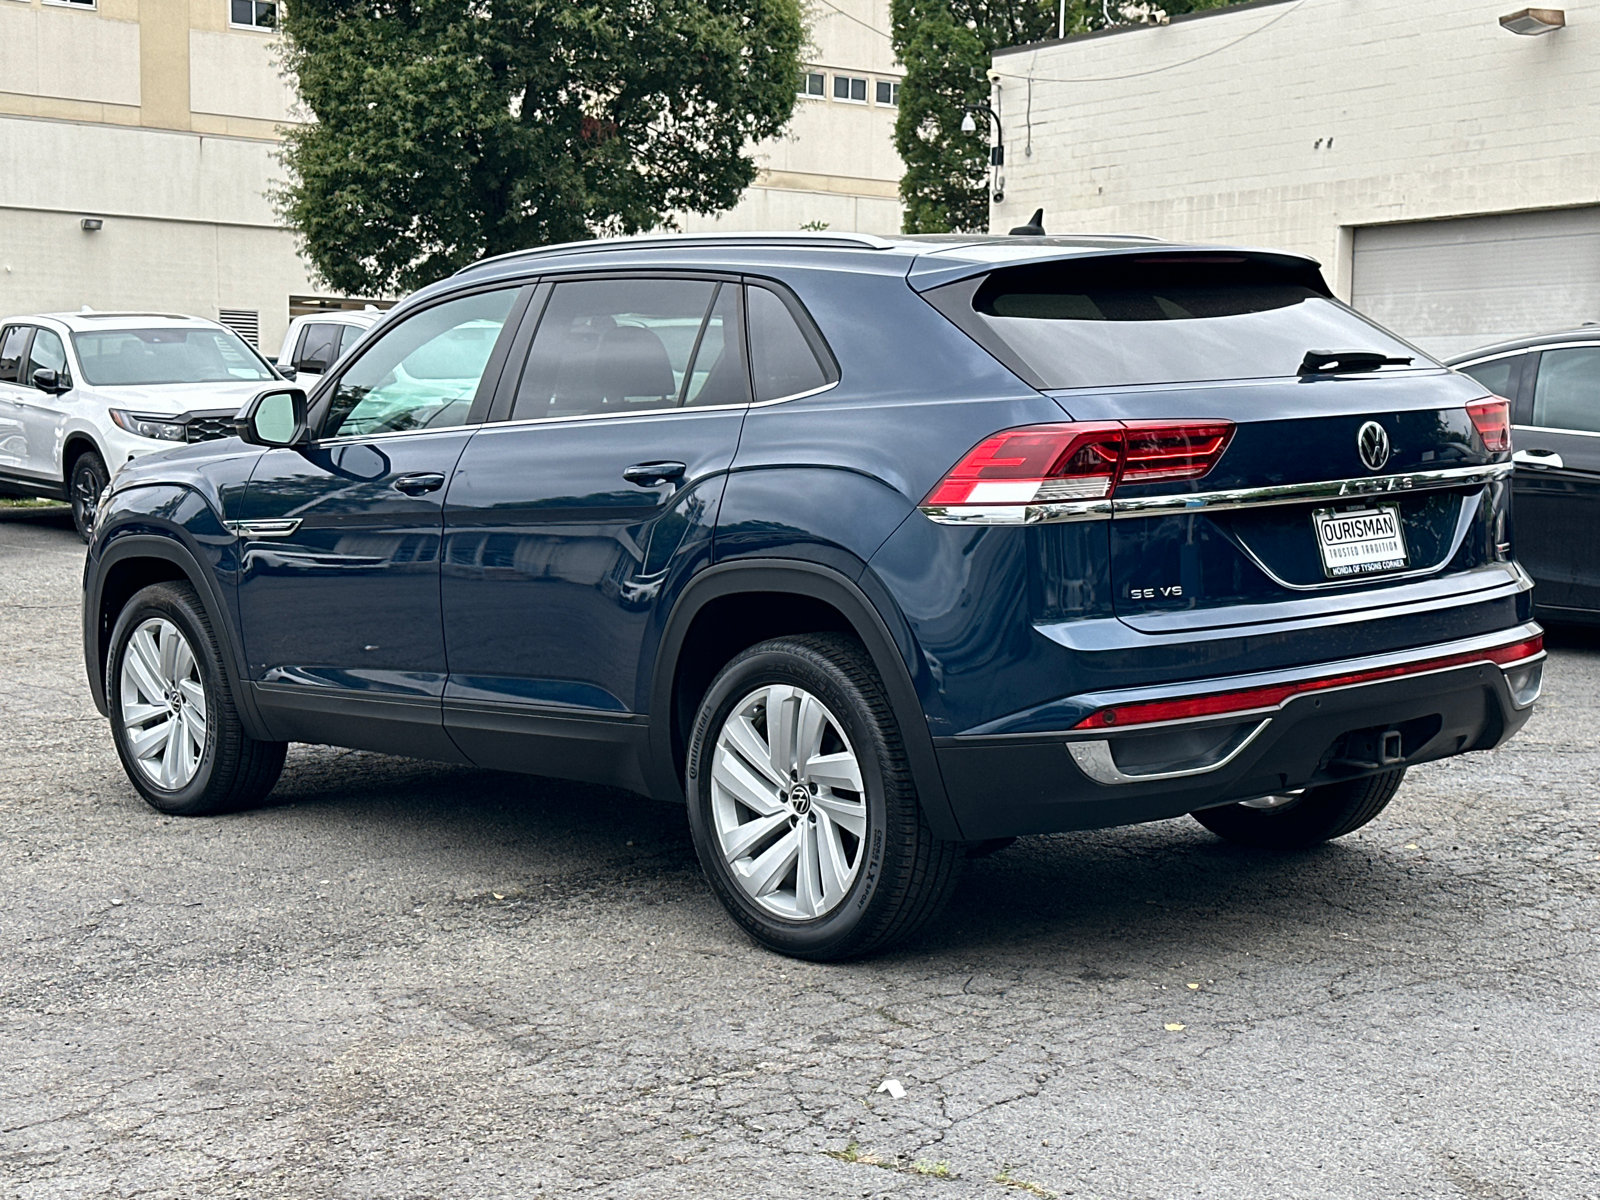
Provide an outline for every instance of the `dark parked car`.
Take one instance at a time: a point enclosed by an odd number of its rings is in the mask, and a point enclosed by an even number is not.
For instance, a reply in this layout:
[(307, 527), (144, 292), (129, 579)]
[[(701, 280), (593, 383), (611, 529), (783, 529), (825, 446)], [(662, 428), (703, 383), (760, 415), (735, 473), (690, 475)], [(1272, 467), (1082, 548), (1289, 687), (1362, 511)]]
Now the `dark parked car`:
[(1483, 348), (1450, 360), (1450, 364), (1511, 402), (1517, 449), (1513, 494), (1518, 559), (1535, 581), (1534, 604), (1539, 619), (1554, 622), (1600, 622), (1600, 324), (1565, 332), (1527, 338)]
[(132, 783), (160, 811), (196, 815), (256, 803), (272, 788), (289, 741), (315, 742), (609, 784), (683, 804), (709, 881), (735, 920), (769, 947), (819, 960), (867, 953), (911, 932), (936, 914), (963, 859), (1016, 835), (1194, 816), (1219, 835), (1254, 847), (1301, 848), (1360, 828), (1389, 802), (1409, 765), (1500, 745), (1525, 722), (1541, 685), (1542, 639), (1508, 537), (1509, 435), (1506, 405), (1331, 299), (1315, 263), (1295, 256), (1116, 239), (750, 236), (585, 243), (490, 259), (413, 296), (307, 395), (278, 383), (242, 411), (238, 438), (188, 447), (124, 466), (99, 510), (86, 568), (87, 673)]

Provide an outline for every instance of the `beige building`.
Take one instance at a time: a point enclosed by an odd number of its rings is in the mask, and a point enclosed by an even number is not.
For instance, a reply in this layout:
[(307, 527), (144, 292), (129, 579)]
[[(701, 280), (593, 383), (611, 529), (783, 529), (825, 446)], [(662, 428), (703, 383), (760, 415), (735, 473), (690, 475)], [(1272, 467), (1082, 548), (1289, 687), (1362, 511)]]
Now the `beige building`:
[(277, 223), (267, 196), (279, 176), (276, 127), (292, 119), (293, 93), (280, 76), (273, 55), (274, 4), (242, 0), (0, 0), (0, 44), (8, 47), (0, 81), (0, 306), (6, 314), (79, 308), (168, 310), (225, 319), (275, 353), (289, 318), (289, 297), (310, 298), (315, 292), (290, 234)]
[(1600, 0), (1566, 0), (1563, 26), (1537, 35), (1515, 34), (1498, 21), (1522, 7), (1511, 0), (1258, 0), (1251, 4), (1176, 18), (1166, 27), (1136, 27), (1000, 51), (995, 57), (1007, 155), (1005, 199), (992, 207), (992, 228), (1004, 231), (1043, 206), (1047, 230), (1145, 233), (1180, 239), (1278, 247), (1316, 256), (1338, 294), (1430, 351), (1448, 355), (1501, 339), (1600, 319)]
[(902, 68), (896, 63), (890, 37), (890, 0), (808, 0), (807, 17), (810, 27), (808, 61), (794, 117), (782, 136), (754, 148), (761, 174), (734, 209), (715, 216), (683, 215), (678, 222), (687, 232), (768, 230), (783, 231), (822, 225), (835, 232), (895, 233), (901, 230), (903, 210), (897, 194), (903, 167), (893, 143)]
[[(274, 54), (276, 5), (269, 0), (0, 0), (0, 44), (8, 49), (0, 72), (0, 315), (93, 308), (183, 312), (225, 321), (274, 354), (292, 315), (339, 301), (318, 295), (290, 232), (279, 225), (268, 196), (282, 178), (277, 130), (296, 119), (294, 89), (281, 77)], [(888, 38), (889, 0), (812, 0), (814, 51), (793, 123), (783, 137), (758, 148), (763, 175), (734, 211), (720, 218), (687, 218), (687, 229), (792, 229), (818, 221), (835, 230), (889, 232), (900, 227), (899, 164), (892, 142), (899, 76)]]

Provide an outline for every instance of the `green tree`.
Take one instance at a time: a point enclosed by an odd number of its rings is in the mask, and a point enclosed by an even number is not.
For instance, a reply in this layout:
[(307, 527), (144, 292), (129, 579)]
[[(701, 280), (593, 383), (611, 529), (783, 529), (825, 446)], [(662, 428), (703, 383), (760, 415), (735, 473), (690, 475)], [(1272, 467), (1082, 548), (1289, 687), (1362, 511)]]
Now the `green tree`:
[[(906, 167), (899, 190), (905, 206), (904, 230), (911, 233), (987, 231), (989, 218), (988, 118), (979, 112), (977, 135), (960, 132), (965, 106), (988, 103), (991, 91), (986, 75), (995, 49), (1053, 38), (1058, 34), (1059, 0), (891, 0), (893, 46), (905, 69), (895, 133), (896, 147)], [(1102, 28), (1105, 24), (1103, 0), (1066, 0), (1066, 31), (1069, 36)], [(1151, 5), (1173, 15), (1226, 6), (1239, 0), (1157, 0)], [(1114, 0), (1108, 5), (1115, 19), (1125, 4)]]
[(747, 146), (777, 133), (792, 115), (804, 36), (799, 0), (288, 0), (281, 22), (285, 65), (314, 121), (289, 131), (282, 156), (290, 180), (276, 198), (280, 213), (303, 237), (305, 254), (327, 285), (356, 295), (408, 290), (440, 278), (483, 256), (546, 243), (658, 228), (672, 211), (711, 212), (731, 207), (757, 174)]

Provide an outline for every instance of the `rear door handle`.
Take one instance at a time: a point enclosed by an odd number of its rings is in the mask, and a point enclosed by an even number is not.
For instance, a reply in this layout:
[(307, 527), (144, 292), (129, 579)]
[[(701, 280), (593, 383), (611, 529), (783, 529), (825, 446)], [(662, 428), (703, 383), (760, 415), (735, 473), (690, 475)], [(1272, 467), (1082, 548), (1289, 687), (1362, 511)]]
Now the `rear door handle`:
[(1560, 454), (1554, 451), (1539, 449), (1514, 452), (1513, 459), (1516, 464), (1540, 468), (1564, 469), (1564, 463)]
[(672, 480), (681, 479), (686, 470), (686, 464), (679, 462), (650, 462), (633, 465), (625, 468), (622, 474), (624, 479), (641, 487), (648, 487)]
[(392, 486), (403, 493), (415, 496), (438, 490), (444, 485), (445, 475), (438, 473), (416, 473), (399, 476), (394, 482)]

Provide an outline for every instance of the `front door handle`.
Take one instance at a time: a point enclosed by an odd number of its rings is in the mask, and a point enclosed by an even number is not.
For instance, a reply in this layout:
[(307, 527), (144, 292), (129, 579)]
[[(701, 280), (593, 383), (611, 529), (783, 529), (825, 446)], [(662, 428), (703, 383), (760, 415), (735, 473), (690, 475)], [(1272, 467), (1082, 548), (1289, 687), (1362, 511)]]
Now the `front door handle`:
[(1513, 452), (1513, 459), (1516, 464), (1540, 468), (1564, 469), (1564, 463), (1560, 454), (1554, 451), (1538, 449)]
[(686, 464), (679, 462), (651, 462), (632, 465), (624, 469), (622, 478), (643, 488), (682, 478), (686, 470)]
[(409, 495), (416, 496), (435, 491), (444, 486), (445, 476), (439, 473), (416, 473), (399, 476), (393, 483), (395, 489)]

